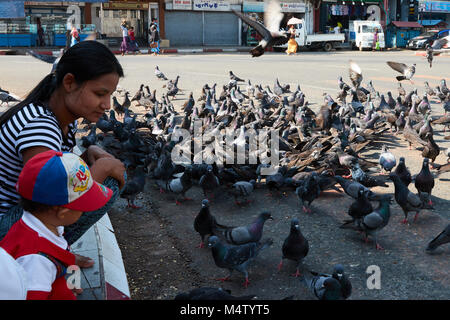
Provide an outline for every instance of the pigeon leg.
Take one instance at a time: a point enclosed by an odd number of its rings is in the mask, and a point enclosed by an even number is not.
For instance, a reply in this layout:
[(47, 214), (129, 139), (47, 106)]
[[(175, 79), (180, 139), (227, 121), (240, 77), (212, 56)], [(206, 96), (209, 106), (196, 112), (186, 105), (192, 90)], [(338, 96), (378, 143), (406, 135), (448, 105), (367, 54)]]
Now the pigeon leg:
[(217, 280), (222, 282), (226, 281), (230, 281), (230, 277), (228, 276), (224, 278), (219, 278), (215, 280)]
[(193, 199), (188, 197), (184, 197), (184, 200), (187, 201), (192, 201)]
[(161, 187), (160, 189), (160, 193), (165, 193), (165, 192)]
[(248, 276), (246, 276), (245, 281), (243, 285), (246, 289), (250, 283), (248, 279)]
[(235, 203), (239, 206), (241, 205), (241, 202), (240, 202), (236, 200), (235, 199)]
[(199, 248), (204, 248), (204, 244), (203, 240), (202, 240), (198, 247)]
[(181, 201), (180, 203), (177, 199), (175, 203), (177, 204), (175, 205), (181, 205)]
[(401, 223), (406, 225), (407, 223), (407, 218), (405, 217), (402, 221)]
[(380, 245), (377, 243), (376, 244), (376, 250), (384, 250), (384, 248)]
[(278, 267), (278, 271), (280, 271), (282, 267), (283, 261), (283, 259), (282, 259), (279, 264)]

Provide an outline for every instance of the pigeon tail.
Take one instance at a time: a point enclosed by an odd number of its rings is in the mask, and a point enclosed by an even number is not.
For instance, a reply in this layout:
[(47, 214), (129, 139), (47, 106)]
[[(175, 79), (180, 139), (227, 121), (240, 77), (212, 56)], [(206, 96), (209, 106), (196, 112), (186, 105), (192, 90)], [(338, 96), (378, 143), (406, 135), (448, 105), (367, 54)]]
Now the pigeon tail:
[(406, 77), (404, 76), (396, 76), (397, 81), (407, 80), (406, 79)]

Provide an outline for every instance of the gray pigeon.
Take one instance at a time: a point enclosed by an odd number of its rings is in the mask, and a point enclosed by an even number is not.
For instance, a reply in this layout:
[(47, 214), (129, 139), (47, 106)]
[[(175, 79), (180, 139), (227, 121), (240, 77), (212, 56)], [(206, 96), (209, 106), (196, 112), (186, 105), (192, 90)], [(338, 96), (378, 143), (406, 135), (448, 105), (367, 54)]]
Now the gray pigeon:
[(214, 198), (214, 190), (218, 188), (220, 184), (218, 177), (213, 173), (213, 168), (210, 164), (209, 166), (208, 164), (207, 171), (204, 175), (202, 175), (199, 181), (199, 184), (203, 191), (205, 197), (208, 197), (208, 192), (212, 194)]
[[(192, 186), (192, 169), (189, 165), (179, 178), (170, 179), (165, 181), (163, 180), (156, 180), (156, 184), (160, 187), (160, 192), (162, 193), (166, 191), (177, 195), (180, 194), (184, 197), (184, 200), (192, 200), (184, 195)], [(176, 204), (180, 206), (180, 202), (176, 198)]]
[(296, 262), (296, 272), (293, 276), (297, 277), (301, 275), (299, 271), (300, 265), (305, 257), (307, 256), (309, 249), (309, 245), (308, 241), (301, 232), (299, 225), (299, 221), (297, 218), (293, 218), (291, 221), (290, 233), (289, 234), (284, 241), (282, 248), (282, 258), (278, 266), (278, 270), (281, 270), (284, 259), (292, 260)]
[(377, 199), (377, 195), (368, 188), (364, 186), (358, 182), (351, 180), (345, 179), (341, 176), (337, 175), (338, 176), (335, 176), (336, 181), (340, 184), (346, 194), (350, 196), (355, 199), (358, 199), (358, 194), (360, 189), (363, 189), (366, 195), (369, 200), (375, 200)]
[(379, 163), (383, 170), (391, 172), (391, 171), (396, 165), (396, 159), (394, 155), (389, 151), (386, 145), (382, 145), (382, 151), (379, 157)]
[(241, 197), (245, 199), (246, 199), (247, 202), (251, 202), (246, 198), (254, 191), (256, 185), (256, 181), (253, 179), (248, 182), (246, 181), (239, 181), (233, 184), (232, 188), (229, 192), (234, 196), (235, 202), (238, 205), (242, 204), (241, 203), (241, 202), (237, 200)]
[(168, 78), (160, 71), (158, 66), (156, 66), (155, 69), (155, 75), (158, 79), (163, 80), (168, 80)]
[[(133, 178), (126, 183), (121, 193), (120, 197), (127, 199), (128, 203), (128, 207), (136, 209), (141, 207), (135, 205), (134, 203), (136, 196), (144, 190), (146, 179), (146, 175), (143, 166), (139, 166), (135, 169)], [(130, 203), (131, 200), (131, 205)]]
[(314, 295), (317, 299), (322, 300), (344, 300), (344, 297), (342, 295), (342, 289), (340, 284), (338, 280), (329, 275), (315, 273), (303, 276), (301, 280)]
[(411, 79), (415, 73), (415, 68), (416, 64), (415, 63), (411, 66), (407, 66), (406, 64), (391, 61), (387, 61), (387, 64), (394, 70), (403, 75), (400, 76), (396, 76), (397, 81), (410, 80), (412, 83)]
[(224, 235), (228, 243), (232, 244), (237, 245), (243, 244), (251, 242), (257, 242), (261, 239), (263, 231), (264, 224), (268, 219), (273, 220), (273, 218), (269, 212), (264, 212), (259, 214), (257, 218), (250, 224), (246, 226), (232, 227), (229, 228), (224, 231)]
[(351, 81), (356, 91), (356, 89), (358, 89), (361, 83), (363, 78), (361, 69), (354, 61), (350, 60), (349, 75)]
[(405, 217), (402, 223), (406, 224), (407, 220), (408, 212), (413, 211), (417, 212), (414, 218), (414, 222), (416, 220), (419, 213), (423, 207), (423, 204), (419, 196), (411, 192), (400, 179), (399, 176), (394, 173), (390, 173), (389, 178), (394, 182), (395, 190), (395, 199), (396, 201), (402, 209), (404, 213)]
[(426, 249), (427, 252), (429, 252), (433, 251), (439, 246), (450, 242), (450, 223), (441, 233), (432, 240), (431, 240)]
[(239, 245), (231, 245), (226, 243), (222, 243), (217, 236), (211, 236), (209, 239), (209, 247), (212, 248), (212, 253), (215, 264), (220, 268), (224, 268), (229, 270), (229, 276), (217, 280), (224, 281), (229, 280), (233, 271), (236, 270), (244, 274), (245, 278), (244, 287), (247, 288), (249, 284), (247, 267), (250, 262), (258, 255), (260, 251), (273, 244), (273, 240), (269, 238), (262, 242), (252, 242)]
[(331, 277), (337, 280), (341, 286), (341, 290), (342, 298), (345, 299), (349, 298), (351, 294), (352, 290), (352, 286), (350, 281), (346, 274), (345, 275), (344, 269), (342, 264), (336, 264), (333, 269), (333, 273), (331, 275), (327, 274), (319, 274), (313, 271), (311, 271), (311, 275), (318, 276), (327, 277), (327, 278)]

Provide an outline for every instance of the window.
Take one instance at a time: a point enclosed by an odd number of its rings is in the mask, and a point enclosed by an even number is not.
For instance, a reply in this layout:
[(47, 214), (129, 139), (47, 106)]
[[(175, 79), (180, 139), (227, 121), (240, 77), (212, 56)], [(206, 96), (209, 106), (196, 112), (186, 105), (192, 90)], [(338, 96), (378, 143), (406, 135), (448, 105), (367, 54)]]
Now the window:
[(100, 9), (98, 6), (96, 9), (96, 17), (99, 18), (100, 16)]
[(104, 10), (104, 17), (106, 18), (110, 17), (110, 10)]
[(119, 10), (113, 10), (113, 18), (120, 18)]
[(131, 12), (131, 18), (136, 18), (137, 16), (136, 12), (137, 14), (137, 11), (133, 10), (129, 11)]

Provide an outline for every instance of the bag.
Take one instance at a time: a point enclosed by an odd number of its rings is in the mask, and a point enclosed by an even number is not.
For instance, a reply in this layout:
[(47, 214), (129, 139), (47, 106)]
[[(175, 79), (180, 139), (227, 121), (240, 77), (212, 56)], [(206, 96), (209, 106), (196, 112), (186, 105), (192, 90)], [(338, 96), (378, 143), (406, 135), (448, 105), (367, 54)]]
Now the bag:
[(158, 46), (157, 42), (152, 42), (150, 45), (151, 48), (157, 48)]
[(376, 50), (380, 50), (380, 43), (378, 40), (376, 43), (376, 47), (375, 48)]

